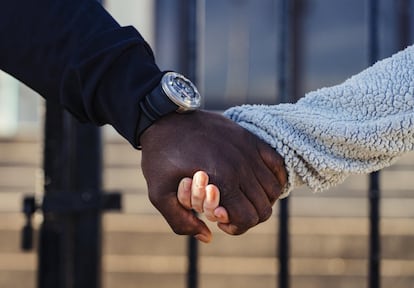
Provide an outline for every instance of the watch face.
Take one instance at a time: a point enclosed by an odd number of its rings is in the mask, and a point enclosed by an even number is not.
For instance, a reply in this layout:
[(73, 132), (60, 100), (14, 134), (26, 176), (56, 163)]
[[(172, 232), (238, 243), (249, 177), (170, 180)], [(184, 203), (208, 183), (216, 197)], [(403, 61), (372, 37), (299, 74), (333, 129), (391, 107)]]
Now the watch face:
[(175, 104), (179, 106), (179, 112), (194, 110), (201, 106), (201, 97), (197, 89), (193, 83), (189, 80), (180, 74), (173, 72), (169, 72), (164, 75), (162, 82), (163, 89), (167, 95)]

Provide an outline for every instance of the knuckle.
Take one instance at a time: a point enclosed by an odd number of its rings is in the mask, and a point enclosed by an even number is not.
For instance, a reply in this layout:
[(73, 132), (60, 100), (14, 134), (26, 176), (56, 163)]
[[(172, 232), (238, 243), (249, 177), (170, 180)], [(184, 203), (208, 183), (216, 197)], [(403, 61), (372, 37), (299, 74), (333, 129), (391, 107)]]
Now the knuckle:
[(217, 218), (212, 214), (208, 213), (205, 213), (205, 215), (206, 219), (212, 222), (217, 222)]
[(188, 235), (187, 232), (188, 231), (186, 231), (181, 227), (174, 226), (173, 228), (173, 226), (171, 227), (174, 233), (178, 235)]
[(285, 165), (284, 160), (279, 154), (277, 154), (275, 166), (274, 164), (273, 168), (273, 172), (276, 176), (277, 174), (278, 181), (280, 186), (284, 186), (286, 184), (287, 180), (287, 173)]
[(246, 212), (245, 217), (241, 218), (238, 225), (236, 225), (237, 227), (236, 232), (235, 230), (236, 235), (239, 235), (244, 233), (249, 229), (255, 226), (259, 223), (259, 215), (258, 217), (257, 213), (247, 213)]
[(214, 213), (212, 212), (216, 207), (218, 205), (213, 205), (215, 204), (208, 201), (204, 201), (203, 206), (203, 210), (205, 211), (209, 211), (209, 213)]
[(193, 193), (192, 198), (193, 201), (197, 201), (200, 202), (204, 200), (204, 198), (202, 194), (200, 193)]
[(153, 193), (149, 193), (148, 197), (152, 205), (155, 205), (153, 206), (158, 207), (161, 202), (159, 197), (157, 197), (159, 196)]
[(250, 227), (244, 227), (236, 226), (237, 225), (233, 226), (233, 228), (231, 232), (232, 235), (241, 235), (248, 231), (249, 228), (252, 228)]
[(277, 182), (278, 183), (274, 183), (274, 184), (267, 194), (268, 194), (269, 201), (273, 204), (277, 201), (281, 194), (280, 184)]
[(174, 233), (178, 235), (191, 235), (195, 234), (193, 230), (189, 227), (185, 225), (170, 225)]
[(272, 207), (268, 207), (268, 208), (262, 210), (259, 216), (259, 223), (263, 222), (269, 219), (271, 216), (273, 212), (273, 211)]

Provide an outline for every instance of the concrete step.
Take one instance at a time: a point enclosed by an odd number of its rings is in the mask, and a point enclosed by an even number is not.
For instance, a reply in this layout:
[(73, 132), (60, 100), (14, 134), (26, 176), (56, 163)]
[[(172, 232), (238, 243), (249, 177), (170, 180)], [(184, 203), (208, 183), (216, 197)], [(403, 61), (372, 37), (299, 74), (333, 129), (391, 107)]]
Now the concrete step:
[[(336, 235), (291, 235), (291, 257), (328, 258), (365, 259), (368, 257), (368, 236)], [(124, 255), (139, 255), (143, 254), (154, 255), (170, 255), (185, 254), (186, 246), (186, 239), (170, 237), (170, 232), (163, 234), (152, 234), (138, 233), (118, 232), (118, 233), (105, 233), (105, 252), (109, 254)], [(246, 236), (232, 237), (227, 237), (221, 234), (215, 234), (213, 243), (202, 247), (201, 252), (202, 256), (211, 256), (220, 255), (220, 257), (233, 257), (237, 256), (254, 257), (271, 257), (279, 255), (276, 250), (277, 235), (258, 235), (246, 233)], [(412, 245), (414, 239), (414, 235), (407, 235), (403, 236), (382, 236), (382, 257), (385, 259), (410, 259), (414, 260), (414, 251)]]
[[(332, 258), (339, 257), (353, 259), (365, 259), (368, 242), (368, 220), (364, 218), (329, 218), (293, 217), (290, 221), (290, 226), (293, 257), (311, 257)], [(103, 218), (104, 238), (104, 253), (116, 255), (142, 255), (168, 256), (186, 255), (186, 237), (175, 235), (161, 216), (121, 214), (109, 213)], [(209, 256), (219, 255), (229, 257), (272, 257), (276, 254), (277, 230), (278, 220), (274, 217), (250, 230), (246, 234), (238, 236), (229, 236), (213, 225), (209, 225), (213, 232), (214, 240), (210, 245), (201, 245), (202, 255)], [(381, 223), (382, 246), (383, 252), (382, 256), (386, 259), (414, 259), (414, 250), (410, 249), (414, 238), (414, 218), (384, 218)], [(24, 223), (23, 215), (3, 213), (0, 222), (0, 253), (20, 253), (20, 230)], [(36, 229), (41, 219), (34, 219)]]
[[(43, 143), (36, 139), (20, 141), (6, 141), (0, 139), (0, 165), (11, 164), (21, 166), (40, 166), (43, 158)], [(103, 158), (105, 162), (105, 166), (140, 166), (140, 161), (141, 153), (137, 150), (133, 149), (126, 141), (117, 140), (115, 141), (108, 141), (103, 144)]]
[[(186, 279), (185, 275), (179, 274), (168, 274), (132, 273), (112, 272), (103, 274), (103, 288), (119, 288), (156, 287), (161, 288), (165, 287), (172, 288), (181, 288), (186, 287)], [(247, 275), (219, 275), (215, 274), (207, 275), (200, 275), (199, 284), (199, 288), (206, 288), (210, 287), (221, 288), (235, 287), (246, 288), (256, 287), (269, 288), (277, 287), (277, 278), (273, 275), (261, 275), (255, 276)], [(350, 277), (348, 276), (297, 276), (291, 278), (291, 287), (310, 288), (315, 288), (334, 287), (338, 288), (361, 287), (368, 287), (368, 280), (366, 275)], [(0, 287), (15, 288), (35, 288), (36, 274), (31, 271), (8, 271), (4, 272), (0, 271)], [(414, 281), (414, 277), (384, 277), (381, 279), (383, 287), (404, 288), (411, 288)]]
[[(186, 257), (127, 256), (107, 255), (103, 259), (103, 277), (104, 287), (184, 287), (186, 272)], [(221, 257), (201, 257), (200, 262), (200, 286), (230, 287), (275, 287), (278, 269), (276, 259), (270, 258), (237, 257), (233, 258)], [(302, 258), (292, 258), (291, 263), (291, 276), (293, 287), (360, 287), (367, 282), (367, 261), (361, 260)], [(11, 253), (10, 255), (3, 255), (0, 261), (0, 281), (1, 287), (34, 287), (35, 271), (35, 257), (20, 257)], [(382, 260), (382, 279), (385, 287), (405, 287), (414, 280), (414, 261)], [(1, 267), (4, 261), (8, 262), (7, 267)], [(10, 268), (12, 262), (15, 266)], [(23, 275), (26, 279), (20, 279)], [(356, 286), (346, 286), (352, 284)], [(308, 282), (304, 282), (305, 278)]]
[(36, 275), (35, 271), (32, 270), (28, 271), (27, 270), (21, 271), (9, 271), (11, 270), (4, 271), (0, 270), (0, 287), (11, 288), (35, 288), (36, 286)]
[[(104, 288), (112, 288), (121, 287), (125, 288), (148, 287), (168, 287), (172, 288), (177, 287), (181, 288), (186, 287), (185, 277), (181, 275), (164, 275), (157, 277), (152, 277), (147, 274), (139, 274), (109, 273), (104, 276)], [(233, 276), (223, 275), (202, 275), (199, 280), (199, 287), (204, 288), (213, 286), (219, 288), (237, 287), (244, 288), (258, 287), (265, 288), (271, 288), (278, 287), (276, 277), (263, 275), (255, 276), (237, 275)], [(366, 276), (356, 276), (352, 277), (344, 276), (299, 276), (291, 278), (291, 287), (296, 288), (312, 288), (335, 287), (341, 288), (358, 287), (368, 287), (368, 281)], [(383, 287), (411, 288), (413, 281), (412, 277), (403, 278), (395, 277), (386, 277), (381, 279)]]
[[(294, 217), (369, 217), (369, 202), (367, 198), (355, 197), (326, 197), (319, 195), (308, 194), (308, 197), (294, 194), (290, 197), (290, 215)], [(381, 200), (381, 216), (386, 218), (388, 217), (401, 218), (414, 217), (414, 198), (392, 198), (383, 197)], [(122, 212), (129, 214), (141, 214), (158, 215), (159, 213), (152, 205), (149, 200), (147, 194), (137, 192), (136, 194), (126, 193), (122, 195)], [(21, 211), (23, 197), (27, 194), (32, 194), (32, 189), (27, 188), (21, 192), (17, 192), (9, 188), (13, 192), (0, 192), (0, 212), (5, 212), (9, 213)], [(278, 215), (279, 211), (279, 205), (275, 204), (273, 215)], [(42, 194), (36, 194), (41, 201)]]
[(0, 165), (14, 165), (35, 167), (40, 165), (42, 158), (42, 148), (39, 142), (8, 142), (0, 141)]

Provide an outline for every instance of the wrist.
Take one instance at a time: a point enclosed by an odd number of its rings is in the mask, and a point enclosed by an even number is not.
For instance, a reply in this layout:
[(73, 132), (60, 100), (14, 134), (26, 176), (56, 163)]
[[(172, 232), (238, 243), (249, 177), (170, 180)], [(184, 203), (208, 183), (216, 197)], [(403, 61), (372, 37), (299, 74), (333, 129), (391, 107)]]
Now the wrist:
[(168, 72), (163, 75), (161, 80), (153, 90), (140, 100), (138, 107), (139, 111), (139, 117), (136, 130), (136, 142), (139, 149), (141, 148), (141, 137), (146, 130), (158, 120), (172, 113), (187, 113), (192, 112), (200, 108), (202, 102), (202, 98), (194, 84), (182, 75), (174, 72)]

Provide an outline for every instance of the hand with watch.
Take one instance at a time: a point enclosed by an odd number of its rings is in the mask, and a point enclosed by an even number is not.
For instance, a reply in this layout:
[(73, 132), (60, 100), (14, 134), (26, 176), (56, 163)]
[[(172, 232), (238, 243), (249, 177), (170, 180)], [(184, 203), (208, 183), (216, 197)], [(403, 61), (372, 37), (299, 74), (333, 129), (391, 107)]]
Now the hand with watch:
[(242, 234), (255, 225), (268, 219), (272, 213), (272, 206), (279, 196), (287, 180), (283, 160), (269, 145), (234, 122), (219, 114), (200, 110), (202, 99), (194, 84), (183, 76), (174, 72), (166, 72), (159, 85), (140, 102), (141, 117), (137, 129), (138, 142), (142, 150), (142, 169), (147, 183), (150, 200), (165, 218), (176, 234), (197, 235), (206, 235), (209, 231), (206, 225), (189, 210), (179, 203), (177, 197), (177, 188), (181, 179), (192, 176), (197, 170), (205, 171), (210, 177), (210, 182), (220, 188), (220, 204), (227, 210), (230, 222), (219, 227), (228, 234)]

